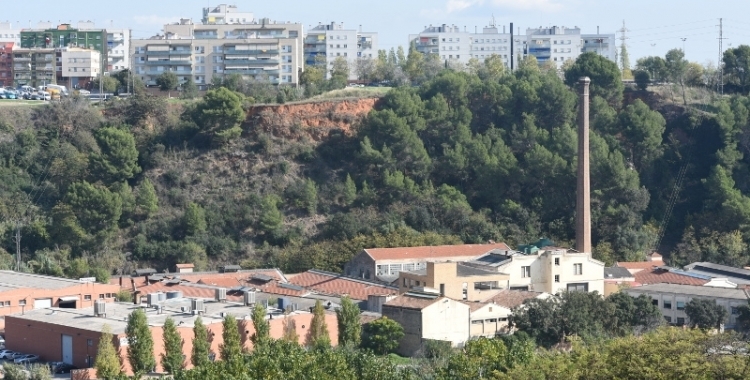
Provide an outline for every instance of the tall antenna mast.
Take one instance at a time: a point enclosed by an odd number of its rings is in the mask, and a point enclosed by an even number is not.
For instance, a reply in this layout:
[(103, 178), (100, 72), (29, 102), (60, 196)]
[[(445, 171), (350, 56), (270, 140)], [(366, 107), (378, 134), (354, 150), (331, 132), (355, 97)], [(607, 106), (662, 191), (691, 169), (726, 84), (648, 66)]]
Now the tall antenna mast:
[(723, 67), (722, 63), (723, 53), (723, 39), (725, 39), (723, 36), (723, 18), (720, 18), (719, 29), (719, 53), (717, 66), (719, 71), (718, 91), (720, 95), (723, 95), (723, 89), (724, 85), (723, 78)]

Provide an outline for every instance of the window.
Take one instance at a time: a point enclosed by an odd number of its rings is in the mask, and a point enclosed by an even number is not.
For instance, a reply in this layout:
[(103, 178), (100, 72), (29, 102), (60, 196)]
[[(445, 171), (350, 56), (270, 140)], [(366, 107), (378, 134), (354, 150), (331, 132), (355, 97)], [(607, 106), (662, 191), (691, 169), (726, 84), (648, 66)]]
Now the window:
[(560, 264), (560, 258), (554, 258), (554, 265), (559, 266)]
[(526, 278), (531, 277), (531, 267), (529, 266), (522, 266), (522, 278)]
[(407, 285), (407, 279), (405, 278), (403, 278), (403, 286), (406, 287)]
[(93, 346), (93, 340), (91, 339), (87, 339), (87, 345), (89, 346)]
[(574, 264), (574, 274), (577, 275), (582, 275), (582, 264), (580, 263), (576, 263), (578, 264)]
[(99, 294), (99, 299), (104, 299), (105, 297), (105, 295), (103, 294)]
[(26, 300), (24, 299), (20, 300), (19, 301), (19, 306), (25, 306), (26, 304)]
[(441, 296), (445, 296), (445, 284), (440, 284), (439, 286), (440, 290), (440, 294)]
[(679, 310), (684, 310), (685, 308), (685, 302), (683, 301), (677, 301), (676, 304), (676, 309)]
[(664, 318), (667, 323), (671, 323), (672, 322), (672, 318), (669, 316), (664, 316)]
[(663, 303), (663, 308), (666, 309), (672, 309), (672, 301), (670, 300), (664, 300)]
[(560, 281), (560, 277), (559, 275), (555, 275), (554, 277), (554, 281), (555, 283), (559, 283)]
[(11, 303), (10, 301), (5, 301), (4, 304), (6, 307), (10, 307)]
[(568, 284), (567, 286), (567, 290), (572, 292), (573, 291), (579, 291), (588, 292), (588, 283), (574, 283), (572, 284)]
[(731, 308), (731, 314), (734, 315), (738, 315), (739, 313), (739, 311), (737, 307), (733, 306)]
[(91, 295), (84, 295), (84, 300), (89, 301), (91, 300)]
[(658, 306), (658, 299), (652, 299), (652, 305), (657, 306)]
[(388, 274), (388, 265), (377, 265), (376, 268), (376, 275), (379, 276), (385, 275)]
[(683, 326), (685, 323), (685, 318), (681, 317), (678, 317), (676, 323), (679, 326)]

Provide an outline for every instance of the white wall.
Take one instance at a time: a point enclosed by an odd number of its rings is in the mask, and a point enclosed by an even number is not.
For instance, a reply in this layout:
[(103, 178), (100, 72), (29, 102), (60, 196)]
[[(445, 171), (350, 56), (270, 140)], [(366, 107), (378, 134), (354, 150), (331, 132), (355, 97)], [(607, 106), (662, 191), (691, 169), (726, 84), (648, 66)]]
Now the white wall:
[[(513, 256), (510, 262), (497, 268), (499, 272), (506, 273), (510, 276), (509, 287), (516, 287), (529, 286), (530, 290), (555, 294), (566, 290), (569, 284), (588, 283), (588, 292), (596, 291), (603, 295), (604, 289), (604, 264), (591, 258), (588, 254), (578, 253), (567, 253), (548, 251), (541, 254), (521, 255)], [(523, 266), (531, 266), (531, 277), (523, 277)], [(581, 264), (582, 274), (575, 274), (575, 264)], [(559, 265), (555, 265), (555, 258), (559, 259)], [(559, 276), (559, 282), (555, 282), (555, 275)]]
[(468, 305), (462, 303), (448, 298), (444, 298), (422, 310), (422, 339), (428, 339), (450, 341), (453, 347), (462, 347), (469, 337), (470, 309)]

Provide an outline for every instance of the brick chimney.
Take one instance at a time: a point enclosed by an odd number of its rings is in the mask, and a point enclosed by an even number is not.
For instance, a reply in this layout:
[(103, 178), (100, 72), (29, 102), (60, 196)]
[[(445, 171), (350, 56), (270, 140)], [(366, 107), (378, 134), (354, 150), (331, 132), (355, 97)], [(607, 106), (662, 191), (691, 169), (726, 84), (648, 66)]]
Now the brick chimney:
[(589, 140), (589, 91), (590, 79), (586, 77), (579, 78), (579, 94), (580, 100), (579, 104), (578, 127), (578, 157), (577, 180), (576, 223), (576, 251), (590, 254), (592, 252), (591, 231), (590, 195)]

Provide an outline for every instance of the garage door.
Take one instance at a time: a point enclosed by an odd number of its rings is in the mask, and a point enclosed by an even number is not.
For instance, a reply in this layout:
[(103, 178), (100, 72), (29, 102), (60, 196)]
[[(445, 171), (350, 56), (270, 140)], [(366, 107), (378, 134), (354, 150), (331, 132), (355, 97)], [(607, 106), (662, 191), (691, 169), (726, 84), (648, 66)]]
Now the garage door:
[(35, 299), (34, 302), (34, 309), (44, 308), (48, 308), (52, 307), (52, 301), (51, 297), (46, 299)]

